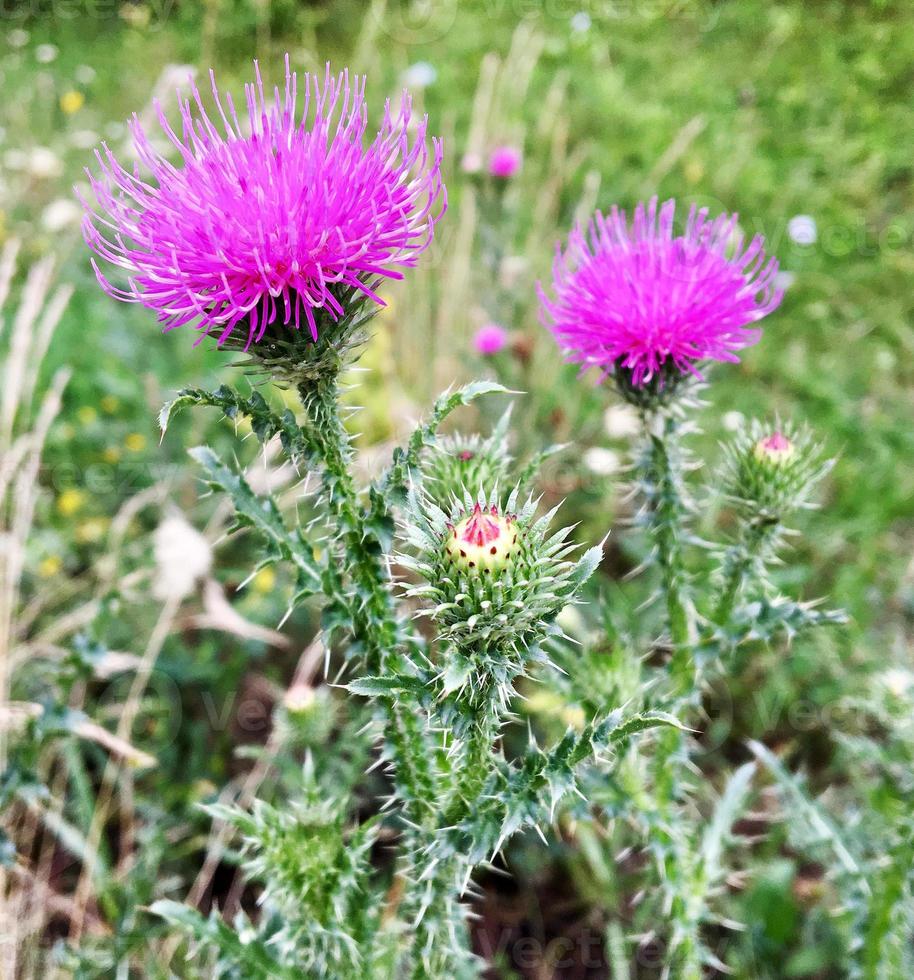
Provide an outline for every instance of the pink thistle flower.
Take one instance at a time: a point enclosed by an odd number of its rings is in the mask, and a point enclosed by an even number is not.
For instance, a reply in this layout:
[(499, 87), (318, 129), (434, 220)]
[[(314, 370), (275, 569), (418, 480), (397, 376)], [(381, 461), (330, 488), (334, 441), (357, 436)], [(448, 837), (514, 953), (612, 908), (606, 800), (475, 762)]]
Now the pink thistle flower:
[(167, 331), (193, 321), (204, 336), (215, 333), (221, 346), (240, 323), (247, 332), (247, 346), (262, 339), (268, 326), (278, 321), (299, 330), (303, 319), (315, 341), (321, 314), (336, 322), (348, 314), (344, 304), (369, 299), (384, 306), (375, 289), (380, 278), (400, 279), (432, 240), (435, 224), (447, 208), (440, 172), (441, 141), (426, 142), (427, 118), (411, 124), (411, 102), (405, 91), (396, 114), (387, 102), (382, 124), (370, 146), (362, 143), (367, 125), (364, 76), (351, 81), (348, 73), (303, 76), (301, 88), (286, 55), (284, 90), (266, 91), (256, 61), (254, 83), (245, 86), (246, 116), (239, 119), (231, 95), (220, 96), (212, 71), (210, 76), (216, 116), (211, 120), (194, 85), (191, 99), (180, 100), (181, 129), (175, 132), (157, 103), (158, 123), (181, 157), (177, 166), (157, 152), (135, 114), (129, 126), (140, 163), (153, 178), (123, 167), (104, 143), (96, 155), (101, 175), (87, 172), (96, 203), (84, 201), (83, 237), (99, 258), (127, 274), (127, 288), (112, 285), (93, 259), (97, 278), (109, 296), (153, 309)]
[(514, 146), (504, 145), (495, 148), (490, 155), (489, 164), (489, 171), (492, 176), (504, 179), (510, 179), (519, 171), (522, 161), (522, 151)]
[(492, 356), (503, 350), (508, 341), (508, 333), (503, 327), (495, 323), (490, 323), (481, 327), (474, 336), (473, 343), (477, 353), (483, 356)]
[(674, 201), (669, 200), (658, 209), (656, 197), (646, 205), (638, 203), (630, 227), (625, 213), (614, 206), (608, 218), (598, 211), (590, 224), (587, 237), (579, 227), (572, 231), (565, 253), (558, 246), (554, 266), (555, 300), (551, 300), (539, 284), (542, 321), (574, 363), (602, 368), (602, 378), (622, 369), (636, 388), (672, 371), (701, 377), (696, 364), (705, 360), (738, 362), (735, 352), (758, 341), (762, 330), (750, 326), (778, 307), (784, 293), (775, 283), (779, 262), (765, 254), (763, 236), (757, 235), (747, 246), (737, 228), (737, 216), (723, 214), (709, 221), (707, 209), (690, 208), (684, 235), (673, 236)]

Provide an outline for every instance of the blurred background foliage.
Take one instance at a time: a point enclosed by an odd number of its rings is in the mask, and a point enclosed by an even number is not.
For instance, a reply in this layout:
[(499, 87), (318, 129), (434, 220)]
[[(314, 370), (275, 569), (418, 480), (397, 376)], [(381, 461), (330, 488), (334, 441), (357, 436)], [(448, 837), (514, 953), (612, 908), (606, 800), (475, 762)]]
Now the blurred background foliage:
[[(519, 455), (572, 439), (575, 448), (550, 460), (542, 489), (550, 500), (566, 498), (581, 541), (597, 540), (628, 516), (618, 489), (630, 431), (603, 391), (563, 364), (537, 318), (535, 283), (548, 278), (554, 246), (579, 215), (653, 195), (739, 212), (744, 231), (765, 233), (789, 283), (784, 303), (740, 365), (716, 371), (696, 449), (707, 457), (740, 416), (788, 417), (813, 427), (840, 459), (826, 487), (825, 513), (808, 516), (785, 582), (806, 598), (829, 594), (853, 616), (843, 633), (745, 657), (740, 673), (707, 700), (716, 751), (737, 760), (748, 737), (788, 754), (816, 792), (845, 790), (853, 758), (830, 709), (866, 695), (871, 677), (888, 668), (909, 671), (914, 653), (914, 330), (914, 107), (914, 12), (908, 0), (578, 0), (441, 0), (435, 3), (267, 0), (112, 2), (33, 0), (0, 11), (0, 242), (21, 238), (20, 269), (53, 253), (59, 280), (75, 287), (42, 369), (46, 382), (61, 366), (73, 369), (60, 414), (47, 439), (23, 584), (24, 602), (39, 601), (38, 624), (85, 591), (98, 597), (84, 636), (120, 650), (154, 627), (155, 611), (134, 595), (127, 615), (117, 579), (99, 597), (99, 562), (111, 548), (112, 520), (143, 491), (152, 495), (128, 513), (129, 560), (136, 569), (152, 561), (149, 534), (168, 505), (219, 528), (182, 447), (207, 441), (228, 446), (228, 424), (201, 413), (180, 418), (160, 445), (155, 413), (176, 388), (189, 383), (215, 388), (231, 359), (195, 341), (190, 330), (162, 336), (146, 311), (112, 302), (97, 288), (79, 232), (79, 211), (71, 191), (101, 140), (122, 152), (130, 113), (152, 121), (151, 93), (169, 108), (193, 71), (203, 87), (211, 65), (222, 87), (239, 93), (256, 55), (268, 81), (279, 81), (284, 51), (299, 70), (321, 70), (326, 61), (369, 75), (369, 103), (377, 120), (383, 100), (406, 85), (445, 141), (449, 212), (427, 262), (390, 291), (352, 400), (365, 407), (355, 421), (368, 459), (381, 453), (443, 386), (483, 374), (526, 392), (513, 408)], [(185, 625), (166, 640), (142, 715), (143, 748), (160, 759), (145, 788), (163, 822), (145, 821), (171, 873), (190, 875), (209, 822), (189, 807), (247, 768), (237, 749), (265, 740), (269, 715), (315, 626), (306, 608), (285, 626), (286, 643)], [(728, 901), (732, 918), (751, 923), (746, 934), (727, 934), (742, 976), (842, 976), (840, 945), (824, 910), (822, 868), (773, 833)], [(483, 918), (555, 936), (606, 900), (593, 843), (584, 837), (556, 844), (550, 857), (535, 838), (514, 849), (512, 883), (487, 886)], [(247, 565), (244, 543), (218, 549), (218, 576), (239, 615), (268, 627), (280, 622), (291, 586), (280, 569), (263, 571), (236, 596)], [(636, 619), (634, 599), (622, 603), (616, 581), (638, 563), (639, 542), (613, 531), (601, 586), (618, 619)], [(252, 735), (201, 708), (250, 689), (267, 708), (263, 726)], [(522, 147), (522, 170), (507, 182), (487, 177), (484, 163), (494, 146)], [(475, 352), (473, 334), (492, 320), (510, 331), (507, 348), (492, 357)], [(121, 704), (118, 681), (94, 682), (99, 703)], [(531, 708), (544, 722), (569, 708), (543, 696)], [(77, 783), (97, 775), (98, 759), (74, 763)], [(788, 230), (798, 214), (813, 219), (813, 236)], [(107, 913), (150, 900), (111, 898)], [(165, 838), (179, 825), (181, 846), (165, 853)], [(572, 969), (528, 976), (606, 976)], [(33, 679), (18, 682), (27, 700), (41, 684)], [(715, 522), (718, 504), (708, 494), (707, 523)], [(647, 957), (638, 976), (658, 975)]]

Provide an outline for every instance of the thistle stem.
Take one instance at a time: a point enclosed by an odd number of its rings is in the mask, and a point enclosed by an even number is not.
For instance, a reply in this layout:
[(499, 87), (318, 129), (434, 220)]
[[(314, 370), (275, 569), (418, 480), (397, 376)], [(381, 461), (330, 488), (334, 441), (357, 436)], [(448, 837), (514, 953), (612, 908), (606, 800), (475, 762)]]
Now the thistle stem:
[(739, 596), (758, 574), (761, 559), (777, 532), (778, 522), (756, 518), (743, 525), (740, 535), (740, 540), (728, 550), (724, 560), (724, 581), (714, 611), (714, 622), (725, 626), (729, 621)]
[(694, 613), (687, 591), (682, 548), (682, 534), (687, 512), (678, 443), (679, 429), (675, 416), (664, 414), (644, 422), (647, 433), (647, 449), (642, 458), (641, 489), (645, 499), (648, 515), (648, 532), (654, 546), (666, 608), (668, 625), (673, 649), (670, 670), (675, 695), (680, 698), (688, 693), (694, 682), (691, 651), (696, 641)]
[[(403, 639), (401, 625), (397, 620), (381, 543), (367, 523), (351, 473), (351, 453), (349, 435), (340, 417), (338, 380), (334, 377), (311, 385), (302, 385), (298, 390), (310, 424), (310, 440), (323, 465), (323, 484), (329, 508), (346, 561), (345, 574), (355, 586), (355, 594), (345, 597), (351, 616), (351, 632), (363, 649), (366, 670), (370, 674), (382, 673), (399, 655)], [(379, 701), (386, 717), (386, 737), (394, 758), (398, 795), (412, 812), (413, 820), (425, 822), (432, 818), (435, 797), (434, 776), (423, 730), (417, 719), (390, 697), (380, 697)]]
[(444, 818), (444, 827), (456, 823), (463, 819), (470, 811), (474, 802), (479, 796), (492, 769), (491, 761), (497, 726), (497, 719), (494, 706), (487, 703), (483, 710), (477, 712), (469, 727), (466, 744), (455, 789), (455, 797)]
[(353, 629), (365, 647), (367, 668), (370, 673), (380, 671), (387, 657), (396, 649), (399, 631), (381, 549), (376, 537), (366, 526), (351, 472), (351, 453), (348, 435), (340, 417), (337, 380), (300, 387), (299, 393), (311, 424), (311, 440), (320, 455), (324, 470), (324, 488), (331, 513), (337, 524), (336, 530), (350, 566), (348, 572), (358, 589), (361, 602), (353, 603)]

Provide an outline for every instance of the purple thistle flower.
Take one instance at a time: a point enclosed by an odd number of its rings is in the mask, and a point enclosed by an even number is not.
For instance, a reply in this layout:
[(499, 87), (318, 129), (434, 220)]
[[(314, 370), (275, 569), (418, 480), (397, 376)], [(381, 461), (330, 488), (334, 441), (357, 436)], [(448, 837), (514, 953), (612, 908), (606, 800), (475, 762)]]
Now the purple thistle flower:
[(245, 86), (247, 118), (239, 119), (231, 95), (220, 96), (213, 72), (209, 72), (218, 119), (211, 120), (194, 85), (191, 99), (180, 100), (181, 130), (175, 132), (156, 103), (159, 125), (182, 157), (178, 166), (155, 150), (135, 114), (130, 125), (137, 157), (154, 179), (123, 167), (104, 143), (96, 155), (101, 175), (88, 174), (97, 205), (84, 201), (83, 237), (100, 258), (128, 274), (128, 288), (115, 287), (92, 259), (99, 283), (111, 297), (152, 308), (167, 331), (193, 321), (204, 336), (216, 333), (221, 346), (241, 322), (249, 345), (262, 339), (268, 326), (277, 321), (299, 329), (303, 318), (316, 341), (319, 310), (335, 321), (347, 315), (344, 302), (351, 293), (384, 305), (374, 290), (380, 278), (400, 279), (432, 240), (434, 227), (447, 205), (440, 172), (442, 149), (439, 140), (426, 141), (427, 118), (420, 119), (410, 140), (411, 102), (405, 91), (397, 114), (387, 102), (382, 125), (370, 146), (362, 144), (367, 124), (364, 76), (350, 81), (348, 71), (333, 77), (328, 66), (323, 79), (305, 73), (299, 102), (299, 84), (286, 55), (284, 91), (266, 92), (256, 61), (254, 83)]
[(670, 371), (701, 376), (695, 363), (707, 360), (738, 362), (735, 352), (758, 341), (762, 330), (750, 327), (777, 307), (784, 292), (774, 284), (779, 262), (765, 254), (763, 237), (759, 234), (747, 246), (737, 228), (737, 216), (723, 214), (709, 221), (707, 209), (690, 208), (684, 235), (673, 236), (675, 201), (669, 200), (658, 209), (656, 197), (646, 205), (638, 203), (630, 227), (625, 213), (614, 206), (608, 218), (598, 211), (591, 221), (586, 238), (580, 227), (572, 230), (566, 252), (558, 246), (554, 267), (555, 300), (551, 300), (539, 284), (542, 320), (573, 363), (602, 368), (602, 378), (623, 369), (634, 387), (641, 387), (659, 375), (661, 381)]
[(511, 178), (519, 171), (522, 161), (522, 151), (516, 147), (508, 145), (503, 145), (495, 148), (490, 155), (489, 164), (489, 171), (491, 175), (498, 178), (507, 179)]
[(506, 345), (508, 341), (507, 331), (500, 325), (496, 323), (488, 323), (479, 328), (473, 337), (473, 344), (478, 354), (485, 356), (491, 356), (500, 352)]

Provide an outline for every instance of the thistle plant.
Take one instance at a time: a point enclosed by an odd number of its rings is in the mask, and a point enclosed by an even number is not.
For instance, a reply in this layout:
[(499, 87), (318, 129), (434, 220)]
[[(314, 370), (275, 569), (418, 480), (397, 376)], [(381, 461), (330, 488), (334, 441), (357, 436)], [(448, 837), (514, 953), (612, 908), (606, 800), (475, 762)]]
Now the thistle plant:
[[(159, 122), (183, 159), (179, 168), (158, 154), (136, 120), (134, 145), (153, 182), (128, 173), (107, 149), (98, 155), (100, 176), (90, 176), (96, 202), (86, 204), (85, 239), (102, 259), (127, 274), (127, 286), (114, 285), (98, 267), (101, 286), (118, 298), (154, 309), (165, 331), (194, 322), (201, 338), (244, 353), (247, 371), (297, 392), (301, 411), (275, 411), (268, 396), (236, 386), (184, 390), (161, 414), (163, 430), (176, 410), (189, 405), (213, 406), (231, 418), (246, 418), (260, 443), (278, 442), (286, 458), (318, 480), (306, 522), (291, 525), (274, 498), (256, 494), (242, 473), (205, 446), (191, 450), (212, 490), (232, 500), (238, 528), (252, 529), (263, 541), (259, 566), (284, 561), (295, 571), (294, 603), (319, 601), (326, 658), (342, 663), (336, 682), (369, 707), (367, 730), (390, 779), (367, 824), (356, 821), (356, 799), (306, 767), (298, 797), (212, 813), (241, 831), (246, 872), (265, 886), (263, 910), (256, 922), (238, 921), (235, 928), (172, 901), (152, 907), (198, 942), (215, 948), (222, 973), (247, 976), (476, 977), (481, 966), (470, 950), (463, 898), (472, 893), (472, 874), (523, 827), (546, 828), (563, 798), (579, 788), (580, 772), (598, 757), (610, 766), (614, 751), (643, 729), (678, 725), (665, 711), (626, 714), (609, 705), (549, 747), (532, 743), (520, 757), (507, 756), (499, 738), (515, 707), (517, 679), (549, 670), (551, 646), (565, 641), (555, 621), (564, 607), (577, 601), (602, 552), (597, 546), (579, 557), (566, 529), (552, 530), (554, 511), (541, 516), (525, 485), (505, 493), (507, 416), (489, 439), (437, 436), (452, 411), (501, 386), (480, 382), (446, 393), (370, 486), (359, 486), (354, 475), (354, 450), (341, 405), (342, 374), (356, 356), (385, 278), (399, 278), (429, 244), (444, 209), (440, 142), (426, 143), (426, 120), (412, 121), (408, 95), (366, 148), (364, 79), (304, 76), (304, 106), (298, 116), (298, 81), (287, 60), (284, 88), (268, 97), (260, 77), (246, 91), (247, 127), (212, 82), (218, 122), (208, 117), (198, 92), (181, 104), (181, 137), (159, 110)], [(371, 851), (383, 828), (396, 853), (392, 873), (374, 863)], [(537, 459), (520, 469), (519, 484), (529, 484)], [(419, 631), (416, 612), (430, 616), (432, 630)]]
[[(713, 669), (733, 668), (732, 651), (750, 641), (772, 642), (818, 626), (841, 623), (843, 615), (780, 595), (768, 572), (780, 558), (788, 531), (783, 522), (797, 508), (808, 506), (813, 489), (830, 467), (808, 433), (780, 424), (770, 429), (755, 421), (724, 448), (725, 462), (719, 479), (737, 522), (736, 540), (719, 546), (698, 538), (699, 509), (690, 475), (697, 467), (688, 452), (688, 438), (695, 434), (707, 367), (712, 362), (736, 362), (738, 351), (761, 338), (757, 323), (777, 307), (782, 297), (776, 285), (777, 260), (766, 255), (761, 235), (746, 244), (734, 214), (710, 219), (706, 209), (690, 208), (683, 232), (675, 231), (675, 202), (638, 204), (631, 221), (617, 208), (593, 218), (588, 231), (573, 230), (566, 250), (557, 252), (552, 293), (541, 287), (542, 319), (570, 361), (598, 370), (618, 395), (637, 410), (642, 433), (633, 460), (634, 525), (645, 537), (648, 549), (643, 571), (653, 571), (661, 634), (652, 646), (666, 655), (653, 703), (697, 729), (699, 703)], [(667, 971), (684, 980), (700, 980), (706, 967), (722, 967), (704, 940), (703, 929), (714, 922), (713, 897), (724, 875), (722, 860), (731, 827), (749, 798), (754, 769), (751, 763), (738, 770), (715, 804), (715, 816), (706, 830), (693, 786), (695, 744), (687, 733), (673, 729), (662, 734), (649, 766), (630, 770), (627, 794), (613, 801), (641, 830), (641, 842), (651, 853), (663, 897), (660, 908), (667, 951)]]

